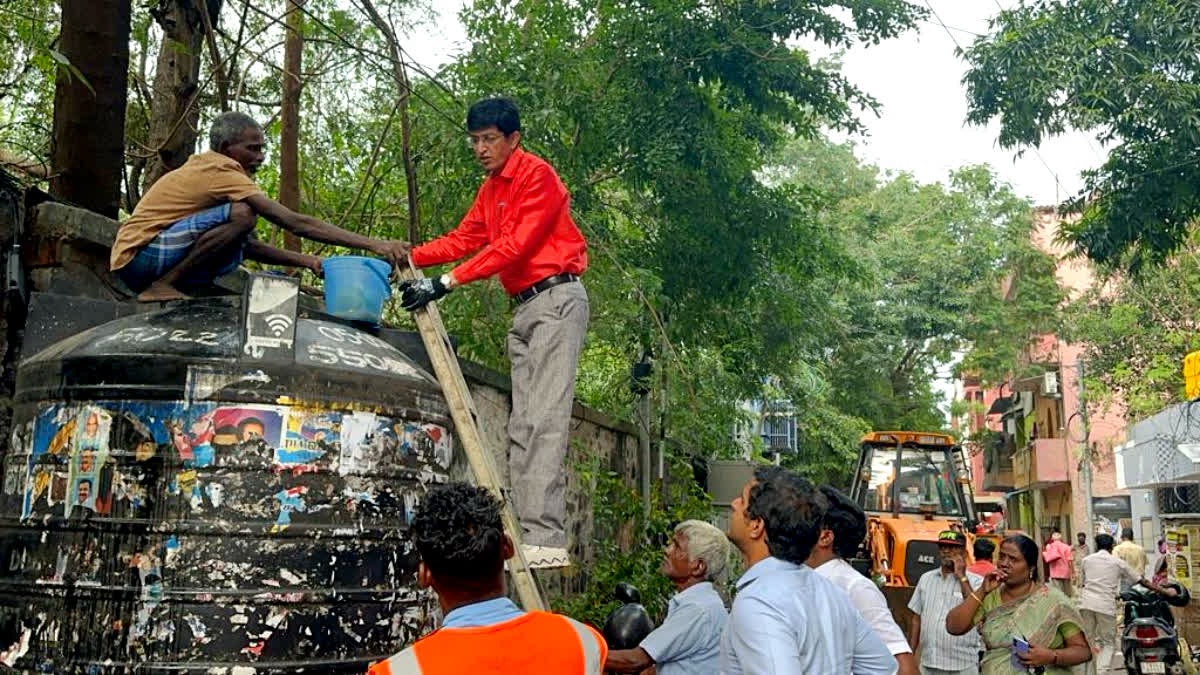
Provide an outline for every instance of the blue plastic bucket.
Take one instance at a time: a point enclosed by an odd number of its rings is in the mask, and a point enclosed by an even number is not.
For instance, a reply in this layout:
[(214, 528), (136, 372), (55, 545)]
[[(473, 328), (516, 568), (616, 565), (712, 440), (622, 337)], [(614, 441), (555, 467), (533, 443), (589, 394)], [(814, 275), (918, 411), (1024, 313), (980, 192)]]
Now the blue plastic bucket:
[(391, 288), (388, 279), (391, 269), (390, 264), (383, 260), (358, 256), (333, 256), (325, 259), (322, 265), (325, 277), (325, 303), (327, 313), (342, 319), (368, 322), (378, 324), (381, 318), (384, 304), (391, 294)]

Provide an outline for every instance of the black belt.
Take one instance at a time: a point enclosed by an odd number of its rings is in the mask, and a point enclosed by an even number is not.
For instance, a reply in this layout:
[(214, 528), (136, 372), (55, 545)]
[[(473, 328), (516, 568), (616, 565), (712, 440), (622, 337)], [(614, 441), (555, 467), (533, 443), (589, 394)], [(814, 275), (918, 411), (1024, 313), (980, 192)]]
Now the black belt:
[(559, 285), (580, 280), (580, 278), (577, 274), (557, 274), (546, 278), (513, 295), (513, 299), (519, 304), (526, 302), (539, 294)]

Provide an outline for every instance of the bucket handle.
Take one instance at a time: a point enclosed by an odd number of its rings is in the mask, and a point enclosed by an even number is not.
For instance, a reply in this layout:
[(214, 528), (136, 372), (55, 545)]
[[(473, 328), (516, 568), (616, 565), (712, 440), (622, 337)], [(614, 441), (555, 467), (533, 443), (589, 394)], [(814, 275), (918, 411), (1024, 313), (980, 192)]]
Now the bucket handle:
[[(384, 284), (388, 289), (388, 295), (391, 296), (391, 288), (390, 279), (392, 267), (391, 263), (387, 263), (387, 270), (381, 272), (378, 267), (372, 264), (367, 265), (370, 270), (382, 280)], [(382, 262), (388, 262), (381, 259), (373, 259)]]

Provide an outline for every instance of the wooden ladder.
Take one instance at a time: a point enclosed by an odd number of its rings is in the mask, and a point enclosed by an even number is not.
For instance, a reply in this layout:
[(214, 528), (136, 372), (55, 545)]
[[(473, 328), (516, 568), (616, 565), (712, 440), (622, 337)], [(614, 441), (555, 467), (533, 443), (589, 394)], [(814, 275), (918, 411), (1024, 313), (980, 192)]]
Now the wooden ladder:
[[(514, 543), (515, 554), (507, 566), (522, 605), (528, 611), (547, 609), (524, 555), (521, 542), (521, 528), (508, 501), (503, 494), (501, 475), (495, 463), (495, 457), (485, 446), (476, 422), (477, 416), (474, 403), (436, 305), (432, 302), (412, 313), (425, 347), (449, 407), (459, 441), (465, 452), (475, 481), (490, 491), (501, 502), (503, 527)], [(396, 270), (401, 279), (422, 279), (425, 275), (409, 260), (409, 270)]]

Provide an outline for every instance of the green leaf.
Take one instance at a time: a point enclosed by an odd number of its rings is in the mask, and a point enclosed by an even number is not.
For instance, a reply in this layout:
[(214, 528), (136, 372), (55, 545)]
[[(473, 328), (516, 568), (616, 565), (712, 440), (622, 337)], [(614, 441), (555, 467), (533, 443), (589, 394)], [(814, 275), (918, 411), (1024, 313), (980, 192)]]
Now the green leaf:
[(75, 65), (71, 63), (69, 59), (59, 51), (48, 47), (46, 50), (54, 61), (59, 65), (60, 70), (64, 71), (69, 78), (73, 77), (79, 80), (94, 96), (96, 93), (93, 87)]

